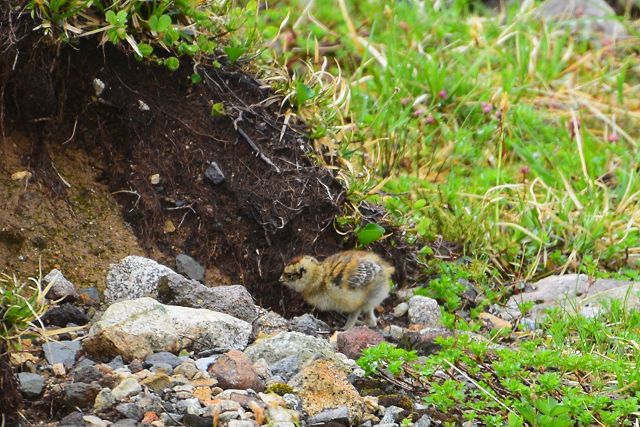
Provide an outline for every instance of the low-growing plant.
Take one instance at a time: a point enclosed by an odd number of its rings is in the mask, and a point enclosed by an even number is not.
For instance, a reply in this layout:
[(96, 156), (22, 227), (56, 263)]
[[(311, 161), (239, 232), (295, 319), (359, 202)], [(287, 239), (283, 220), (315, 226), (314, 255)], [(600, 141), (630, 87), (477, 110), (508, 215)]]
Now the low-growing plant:
[(10, 276), (4, 273), (0, 273), (0, 414), (3, 420), (10, 419), (20, 407), (21, 400), (14, 371), (9, 359), (10, 354), (21, 349), (21, 339), (32, 336), (35, 330), (42, 326), (35, 323), (47, 309), (45, 296), (55, 281), (54, 279), (43, 289), (41, 276), (37, 278), (30, 278), (26, 283), (21, 281), (15, 276)]
[[(204, 62), (216, 65), (215, 57), (225, 52), (229, 62), (234, 63), (249, 49), (255, 39), (255, 34), (249, 31), (236, 38), (230, 37), (241, 28), (248, 15), (254, 12), (257, 4), (251, 2), (241, 7), (228, 0), (208, 2), (196, 0), (160, 0), (151, 2), (132, 0), (119, 1), (113, 0), (28, 0), (27, 9), (39, 24), (36, 28), (44, 31), (53, 41), (77, 44), (82, 38), (97, 37), (100, 44), (109, 43), (116, 45), (126, 44), (138, 59), (144, 58), (165, 66), (172, 71), (179, 69), (181, 56), (191, 58), (194, 68), (194, 75), (198, 75), (197, 65)], [(198, 77), (192, 77), (192, 81), (198, 81)]]
[(488, 426), (581, 426), (602, 425), (631, 426), (636, 415), (640, 393), (640, 376), (637, 364), (640, 354), (636, 344), (640, 338), (640, 315), (617, 303), (604, 309), (599, 319), (589, 319), (558, 310), (550, 311), (541, 324), (541, 329), (517, 346), (494, 347), (492, 343), (462, 334), (436, 340), (441, 349), (418, 362), (414, 357), (404, 358), (406, 351), (386, 344), (368, 349), (358, 362), (369, 375), (376, 375), (390, 363), (394, 363), (394, 384), (398, 384), (424, 399), (425, 403), (454, 418), (480, 422)]

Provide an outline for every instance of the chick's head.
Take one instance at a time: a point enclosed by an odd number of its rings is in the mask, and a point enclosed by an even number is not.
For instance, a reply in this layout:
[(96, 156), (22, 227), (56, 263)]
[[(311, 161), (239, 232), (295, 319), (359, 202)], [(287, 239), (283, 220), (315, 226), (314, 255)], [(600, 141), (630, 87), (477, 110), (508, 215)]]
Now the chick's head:
[(288, 265), (286, 265), (280, 278), (280, 282), (292, 289), (298, 292), (302, 291), (310, 285), (310, 281), (314, 271), (319, 267), (319, 262), (314, 258), (310, 256), (295, 257)]

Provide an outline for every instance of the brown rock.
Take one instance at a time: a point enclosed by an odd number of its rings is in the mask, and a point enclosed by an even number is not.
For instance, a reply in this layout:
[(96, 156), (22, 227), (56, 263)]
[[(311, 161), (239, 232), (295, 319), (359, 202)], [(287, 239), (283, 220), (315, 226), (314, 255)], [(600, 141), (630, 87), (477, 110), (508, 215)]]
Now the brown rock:
[(224, 389), (246, 389), (250, 388), (257, 392), (264, 391), (265, 386), (263, 381), (259, 377), (253, 366), (251, 361), (243, 352), (236, 350), (231, 350), (223, 355), (213, 364), (209, 366), (208, 371), (218, 382), (220, 387)]
[(478, 318), (482, 320), (488, 327), (499, 329), (512, 329), (513, 327), (511, 323), (487, 312), (483, 312), (478, 315)]
[(378, 332), (366, 327), (355, 327), (343, 332), (339, 333), (337, 337), (337, 350), (352, 359), (357, 359), (362, 355), (362, 351), (367, 348), (378, 344), (383, 341), (383, 336)]
[(140, 383), (157, 393), (162, 392), (166, 388), (168, 388), (171, 384), (171, 378), (163, 372), (157, 372), (145, 378)]
[(153, 411), (149, 411), (145, 413), (143, 418), (140, 422), (142, 423), (140, 424), (150, 424), (155, 421), (157, 421), (160, 419), (157, 413)]
[(193, 396), (199, 399), (200, 402), (206, 401), (211, 399), (212, 396), (212, 392), (210, 387), (196, 387), (196, 388), (193, 393)]
[(289, 384), (298, 390), (303, 403), (303, 411), (309, 416), (313, 416), (328, 408), (336, 408), (347, 405), (350, 424), (356, 426), (363, 417), (365, 409), (365, 402), (351, 383), (347, 380), (347, 373), (335, 363), (329, 360), (317, 360), (305, 366), (302, 371), (292, 378)]

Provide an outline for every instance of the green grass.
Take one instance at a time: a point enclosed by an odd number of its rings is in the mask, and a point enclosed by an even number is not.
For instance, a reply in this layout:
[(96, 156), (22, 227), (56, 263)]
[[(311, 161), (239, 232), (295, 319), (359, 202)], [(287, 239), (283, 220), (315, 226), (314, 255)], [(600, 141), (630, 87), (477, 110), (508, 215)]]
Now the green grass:
[(358, 362), (365, 371), (375, 377), (386, 378), (393, 377), (395, 383), (401, 383), (428, 404), (449, 416), (453, 425), (455, 420), (473, 420), (488, 426), (568, 426), (631, 426), (638, 415), (640, 392), (640, 372), (637, 365), (640, 349), (637, 344), (640, 337), (640, 313), (624, 310), (621, 303), (614, 303), (601, 317), (593, 319), (571, 316), (559, 311), (553, 311), (536, 332), (524, 334), (518, 346), (507, 347), (497, 346), (488, 341), (479, 341), (464, 334), (439, 340), (442, 350), (421, 361), (416, 360), (416, 354), (384, 343), (366, 350)]
[[(488, 426), (634, 426), (640, 395), (638, 364), (640, 316), (616, 303), (597, 320), (552, 312), (538, 331), (490, 331), (476, 318), (492, 304), (503, 303), (513, 289), (502, 284), (527, 282), (553, 273), (580, 272), (593, 276), (638, 280), (640, 248), (640, 172), (638, 168), (640, 117), (640, 58), (632, 52), (638, 36), (614, 47), (575, 37), (561, 28), (544, 25), (529, 11), (519, 11), (517, 1), (502, 13), (485, 9), (478, 2), (455, 0), (435, 11), (433, 2), (336, 0), (331, 2), (287, 0), (270, 2), (256, 17), (255, 25), (268, 41), (261, 56), (266, 64), (280, 64), (280, 70), (264, 73), (284, 97), (305, 100), (301, 103), (282, 104), (287, 115), (301, 117), (309, 123), (319, 159), (334, 169), (347, 188), (347, 198), (354, 208), (336, 221), (337, 227), (357, 233), (364, 229), (356, 208), (363, 200), (384, 205), (393, 221), (405, 229), (409, 239), (421, 244), (427, 273), (435, 277), (416, 293), (435, 297), (441, 304), (445, 327), (485, 334), (490, 340), (480, 342), (463, 334), (441, 340), (442, 349), (424, 359), (407, 350), (384, 343), (365, 352), (359, 363), (368, 374), (407, 390), (444, 415), (452, 426), (469, 419)], [(443, 262), (434, 251), (433, 241), (460, 243), (463, 262)], [(472, 304), (464, 300), (465, 280), (474, 285), (482, 299)]]
[[(258, 17), (257, 26), (271, 38), (288, 15), (288, 20), (265, 54), (287, 66), (292, 80), (304, 80), (320, 94), (331, 90), (312, 81), (309, 70), (327, 70), (348, 85), (349, 97), (342, 105), (342, 114), (329, 120), (314, 114), (317, 138), (325, 152), (335, 149), (353, 203), (368, 199), (385, 205), (395, 220), (424, 242), (439, 238), (464, 244), (465, 253), (488, 261), (502, 276), (516, 279), (531, 278), (557, 271), (578, 271), (585, 256), (596, 260), (601, 269), (615, 271), (626, 267), (627, 255), (640, 253), (639, 208), (640, 177), (637, 169), (640, 84), (633, 72), (640, 62), (626, 45), (613, 49), (598, 48), (559, 29), (544, 26), (528, 13), (518, 13), (516, 3), (503, 15), (477, 7), (470, 12), (470, 2), (458, 1), (435, 12), (429, 2), (423, 7), (416, 3), (391, 1), (347, 2), (342, 13), (337, 2), (313, 2), (305, 11), (303, 2), (272, 2)], [(307, 111), (326, 108), (326, 98), (307, 101)], [(324, 67), (322, 54), (329, 56)]]

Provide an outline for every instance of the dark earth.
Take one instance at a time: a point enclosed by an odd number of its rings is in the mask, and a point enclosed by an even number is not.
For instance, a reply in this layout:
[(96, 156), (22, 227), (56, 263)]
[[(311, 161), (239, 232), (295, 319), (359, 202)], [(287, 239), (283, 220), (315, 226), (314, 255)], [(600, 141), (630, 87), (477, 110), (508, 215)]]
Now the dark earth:
[[(217, 67), (198, 67), (203, 82), (194, 86), (189, 79), (194, 69), (185, 62), (177, 72), (135, 60), (110, 44), (98, 47), (89, 39), (76, 46), (54, 46), (39, 32), (33, 31), (31, 17), (4, 3), (0, 10), (0, 82), (2, 138), (0, 142), (0, 192), (4, 206), (0, 213), (0, 270), (25, 276), (37, 274), (39, 261), (44, 274), (55, 266), (79, 287), (92, 286), (102, 287), (108, 265), (130, 254), (143, 254), (174, 267), (176, 254), (186, 253), (205, 266), (208, 285), (239, 283), (245, 285), (259, 304), (289, 317), (304, 312), (302, 300), (276, 282), (285, 263), (299, 254), (326, 256), (356, 243), (334, 231), (333, 218), (345, 209), (344, 189), (327, 168), (308, 155), (312, 150), (302, 123), (284, 123), (284, 115), (271, 90), (233, 64)], [(372, 248), (394, 262), (397, 272), (396, 281), (402, 283), (417, 270), (413, 248), (387, 226), (392, 235)], [(362, 217), (383, 221), (384, 212), (378, 209), (361, 209)], [(213, 104), (224, 104), (224, 114), (211, 115)], [(97, 78), (105, 84), (103, 92), (96, 91)]]

